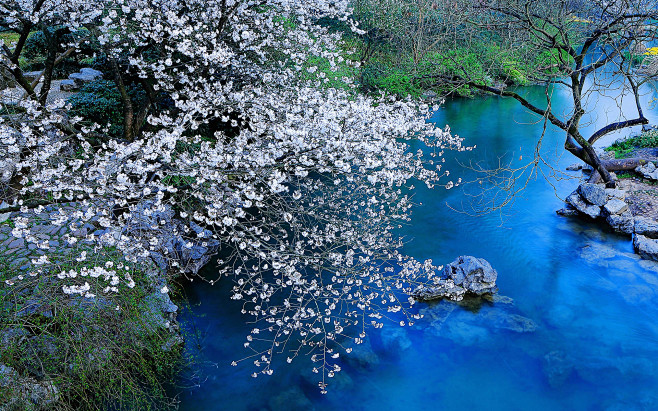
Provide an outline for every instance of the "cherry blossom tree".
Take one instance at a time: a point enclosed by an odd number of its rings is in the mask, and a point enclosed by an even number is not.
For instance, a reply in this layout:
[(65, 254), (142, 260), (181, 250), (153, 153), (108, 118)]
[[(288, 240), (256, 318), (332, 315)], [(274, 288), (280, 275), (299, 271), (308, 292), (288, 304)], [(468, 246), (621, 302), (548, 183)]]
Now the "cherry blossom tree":
[[(324, 392), (327, 378), (341, 369), (336, 359), (351, 340), (360, 343), (368, 327), (380, 327), (389, 312), (400, 324), (413, 323), (410, 293), (417, 284), (434, 280), (435, 268), (431, 261), (419, 262), (400, 253), (401, 242), (394, 230), (410, 218), (412, 184), (452, 186), (440, 159), (446, 149), (462, 150), (461, 141), (426, 121), (430, 108), (412, 101), (363, 97), (346, 77), (344, 89), (329, 88), (327, 74), (309, 61), (323, 60), (333, 69), (353, 63), (340, 54), (340, 37), (316, 24), (321, 17), (351, 21), (346, 1), (230, 0), (2, 0), (0, 4), (1, 26), (19, 34), (19, 40), (2, 51), (0, 67), (11, 73), (25, 95), (0, 122), (3, 159), (2, 199), (10, 205), (3, 211), (39, 212), (46, 206), (67, 203), (83, 204), (86, 211), (62, 216), (57, 224), (78, 226), (93, 219), (107, 231), (96, 244), (112, 245), (134, 261), (160, 252), (169, 260), (169, 269), (189, 273), (183, 260), (163, 251), (162, 239), (154, 234), (160, 214), (173, 213), (189, 243), (182, 246), (219, 244), (217, 276), (206, 281), (234, 281), (232, 298), (244, 302), (242, 313), (252, 315), (255, 326), (244, 344), (257, 368), (253, 375), (272, 373), (271, 358), (280, 354), (290, 360), (310, 352)], [(18, 64), (22, 48), (32, 29), (55, 26), (87, 30), (109, 63), (106, 78), (113, 80), (123, 99), (123, 138), (108, 138), (106, 124), (89, 124), (69, 110), (65, 101), (47, 102), (49, 73), (58, 56), (43, 70), (46, 81), (39, 92), (26, 80)], [(132, 280), (96, 272), (104, 287), (89, 289), (89, 276), (67, 272), (58, 275), (63, 293), (89, 296), (117, 292)], [(14, 236), (33, 241), (21, 216), (15, 219)], [(129, 230), (138, 216), (155, 217), (155, 227)], [(139, 86), (146, 96), (136, 103), (126, 92), (130, 84)], [(46, 254), (36, 267), (35, 275), (46, 275), (50, 263)], [(64, 48), (74, 54), (81, 44), (68, 44)]]

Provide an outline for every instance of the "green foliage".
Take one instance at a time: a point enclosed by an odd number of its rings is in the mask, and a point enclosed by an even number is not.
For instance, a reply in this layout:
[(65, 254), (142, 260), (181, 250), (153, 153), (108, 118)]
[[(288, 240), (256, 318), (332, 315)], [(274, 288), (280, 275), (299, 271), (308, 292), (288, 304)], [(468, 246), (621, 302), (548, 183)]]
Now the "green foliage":
[[(65, 78), (70, 74), (76, 72), (82, 67), (77, 57), (82, 56), (91, 56), (100, 50), (100, 46), (98, 42), (94, 40), (80, 41), (89, 37), (89, 32), (86, 28), (70, 32), (64, 27), (48, 27), (49, 32), (53, 33), (59, 46), (57, 51), (60, 53), (64, 52), (66, 45), (78, 42), (79, 46), (79, 50), (76, 54), (76, 58), (72, 57), (67, 57), (55, 67), (54, 74), (55, 78)], [(35, 71), (44, 69), (47, 53), (47, 48), (46, 37), (43, 30), (32, 32), (27, 39), (21, 54), (22, 61), (21, 68), (26, 71)]]
[[(89, 260), (81, 262), (54, 255), (48, 257), (62, 260), (57, 272), (97, 266), (111, 261), (120, 276), (130, 275), (136, 284), (132, 289), (122, 284), (118, 294), (104, 294), (98, 290), (97, 297), (65, 296), (57, 282), (48, 280), (58, 272), (41, 273), (37, 276), (16, 280), (17, 275), (24, 274), (8, 260), (0, 260), (0, 305), (6, 308), (0, 312), (0, 332), (9, 331), (22, 337), (14, 338), (8, 333), (6, 344), (0, 352), (0, 362), (18, 371), (22, 377), (45, 378), (54, 382), (61, 397), (56, 408), (66, 410), (127, 409), (165, 409), (173, 405), (166, 392), (166, 384), (173, 380), (182, 365), (180, 348), (174, 345), (169, 349), (172, 334), (148, 314), (149, 295), (154, 291), (152, 281), (146, 274), (147, 268), (126, 262), (114, 248), (105, 248), (92, 254)], [(93, 289), (105, 286), (97, 279), (86, 277)], [(10, 287), (3, 282), (9, 279), (15, 280), (16, 284)], [(10, 392), (0, 393), (8, 398)]]
[(628, 172), (619, 172), (621, 173), (617, 173), (617, 178), (620, 179), (630, 179), (636, 177), (636, 175), (632, 173)]
[(347, 63), (354, 58), (347, 50), (343, 50), (342, 60), (332, 68), (328, 59), (321, 57), (315, 56), (306, 61), (300, 74), (300, 79), (305, 80), (313, 80), (318, 81), (323, 88), (349, 89), (349, 85), (344, 79), (353, 79), (356, 75), (357, 70)]
[(636, 136), (617, 141), (605, 149), (607, 151), (613, 151), (615, 154), (615, 158), (623, 158), (628, 157), (630, 153), (639, 148), (654, 148), (658, 147), (658, 131), (648, 131)]
[(0, 38), (7, 47), (12, 48), (12, 44), (17, 42), (19, 40), (20, 36), (19, 34), (12, 32), (1, 32), (0, 34)]
[[(81, 116), (86, 122), (99, 124), (103, 126), (107, 126), (107, 134), (112, 137), (121, 137), (123, 133), (123, 106), (120, 93), (114, 82), (106, 80), (97, 80), (83, 86), (78, 93), (70, 97), (68, 101), (71, 105), (70, 114)], [(134, 103), (137, 103), (145, 98), (145, 94), (141, 89), (136, 86), (128, 87), (128, 92)]]
[(405, 97), (409, 95), (418, 97), (423, 91), (414, 85), (412, 77), (403, 71), (394, 67), (389, 67), (383, 64), (373, 63), (368, 65), (362, 70), (360, 82), (362, 89), (367, 92), (382, 91), (386, 93)]
[(645, 55), (633, 54), (629, 52), (624, 52), (624, 57), (626, 60), (630, 60), (632, 65), (635, 66), (641, 66), (647, 56)]
[(113, 82), (105, 80), (98, 80), (82, 87), (80, 92), (70, 97), (68, 101), (71, 105), (71, 114), (80, 116), (87, 122), (108, 126), (108, 135), (115, 137), (120, 137), (123, 132), (123, 109), (120, 93), (116, 86)]

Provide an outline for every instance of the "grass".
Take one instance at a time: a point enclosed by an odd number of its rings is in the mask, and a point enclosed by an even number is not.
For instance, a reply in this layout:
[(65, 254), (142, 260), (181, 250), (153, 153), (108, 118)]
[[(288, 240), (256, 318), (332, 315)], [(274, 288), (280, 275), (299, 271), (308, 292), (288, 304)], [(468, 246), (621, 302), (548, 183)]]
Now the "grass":
[(20, 36), (18, 33), (8, 32), (4, 32), (0, 33), (0, 38), (4, 43), (6, 46), (11, 48), (13, 44), (14, 43), (18, 42)]
[(604, 150), (614, 152), (617, 159), (626, 158), (635, 150), (641, 148), (654, 148), (658, 147), (658, 131), (648, 131), (636, 136), (616, 141)]
[[(121, 253), (112, 247), (106, 247), (100, 250), (89, 250), (87, 260), (80, 261), (61, 255), (48, 254), (51, 260), (61, 260), (34, 277), (17, 269), (7, 256), (0, 260), (0, 305), (6, 308), (0, 312), (0, 334), (10, 331), (22, 333), (23, 337), (10, 339), (0, 352), (0, 362), (15, 369), (21, 376), (52, 381), (61, 394), (56, 409), (164, 409), (174, 405), (166, 394), (166, 381), (172, 381), (182, 359), (179, 349), (163, 350), (173, 334), (158, 324), (162, 321), (145, 315), (154, 288), (151, 278), (146, 276), (147, 267), (126, 262)], [(71, 278), (64, 281), (55, 279), (58, 273), (103, 265), (110, 261), (121, 280), (118, 293), (105, 294), (102, 290), (107, 283), (100, 278), (83, 277)], [(62, 284), (83, 284), (89, 282), (96, 297), (67, 296), (62, 291)], [(7, 401), (13, 394), (7, 388), (0, 395), (0, 402)], [(126, 276), (130, 276), (136, 284), (131, 288), (125, 284)], [(30, 409), (28, 403), (14, 404), (16, 409)], [(34, 307), (45, 307), (46, 313), (40, 312)], [(14, 280), (14, 285), (6, 285), (5, 280)]]
[(617, 174), (617, 178), (620, 179), (629, 179), (637, 177), (635, 174), (625, 171)]

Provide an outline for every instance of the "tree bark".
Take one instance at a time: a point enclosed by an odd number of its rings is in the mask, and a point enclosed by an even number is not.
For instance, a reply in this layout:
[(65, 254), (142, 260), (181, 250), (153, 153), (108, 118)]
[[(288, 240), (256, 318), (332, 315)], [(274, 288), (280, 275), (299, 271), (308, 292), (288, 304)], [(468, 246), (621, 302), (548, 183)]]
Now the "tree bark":
[(109, 58), (113, 73), (115, 83), (121, 95), (121, 99), (123, 107), (124, 125), (124, 138), (129, 141), (133, 141), (135, 136), (134, 133), (135, 132), (134, 125), (135, 117), (133, 105), (122, 78), (121, 70), (117, 61), (115, 58)]

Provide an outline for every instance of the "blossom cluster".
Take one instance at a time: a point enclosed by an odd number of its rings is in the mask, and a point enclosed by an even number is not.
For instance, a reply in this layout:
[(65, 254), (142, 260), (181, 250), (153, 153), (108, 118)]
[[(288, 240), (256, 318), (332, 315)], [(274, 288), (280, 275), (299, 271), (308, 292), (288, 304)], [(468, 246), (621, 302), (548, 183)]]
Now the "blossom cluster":
[[(290, 360), (309, 352), (325, 388), (325, 379), (341, 369), (337, 359), (349, 341), (361, 342), (368, 327), (380, 327), (386, 315), (407, 315), (400, 324), (413, 323), (410, 292), (418, 282), (431, 281), (435, 267), (399, 253), (402, 242), (394, 230), (410, 219), (412, 184), (451, 186), (441, 157), (446, 149), (462, 149), (461, 140), (425, 121), (432, 108), (410, 100), (359, 95), (355, 85), (339, 90), (327, 86), (326, 74), (306, 63), (313, 58), (324, 58), (333, 69), (346, 62), (339, 52), (340, 36), (317, 24), (324, 16), (350, 22), (347, 1), (232, 0), (222, 1), (194, 0), (48, 0), (36, 11), (31, 1), (3, 0), (0, 6), (6, 24), (21, 28), (27, 15), (32, 23), (89, 27), (108, 57), (122, 63), (114, 76), (135, 75), (153, 95), (166, 96), (169, 109), (151, 109), (136, 137), (93, 143), (105, 125), (86, 123), (68, 112), (63, 102), (45, 105), (29, 97), (19, 103), (25, 115), (11, 120), (0, 119), (0, 139), (16, 156), (5, 198), (28, 214), (38, 210), (30, 199), (37, 197), (85, 205), (85, 212), (63, 213), (57, 223), (76, 229), (89, 221), (106, 232), (101, 236), (88, 235), (85, 239), (115, 246), (132, 262), (159, 252), (169, 259), (169, 268), (185, 270), (181, 255), (214, 239), (221, 246), (216, 279), (235, 282), (231, 298), (244, 302), (242, 313), (251, 315), (257, 326), (244, 342), (261, 374), (272, 374), (271, 359), (280, 353)], [(135, 284), (101, 265), (78, 272), (59, 272), (63, 293), (90, 296), (88, 283), (66, 283), (76, 278), (104, 278), (107, 292), (115, 292), (118, 281)], [(162, 215), (172, 212), (182, 225), (180, 232), (190, 240), (176, 252), (163, 251)], [(14, 221), (18, 237), (25, 222), (18, 217)], [(6, 53), (0, 64), (15, 69)]]

